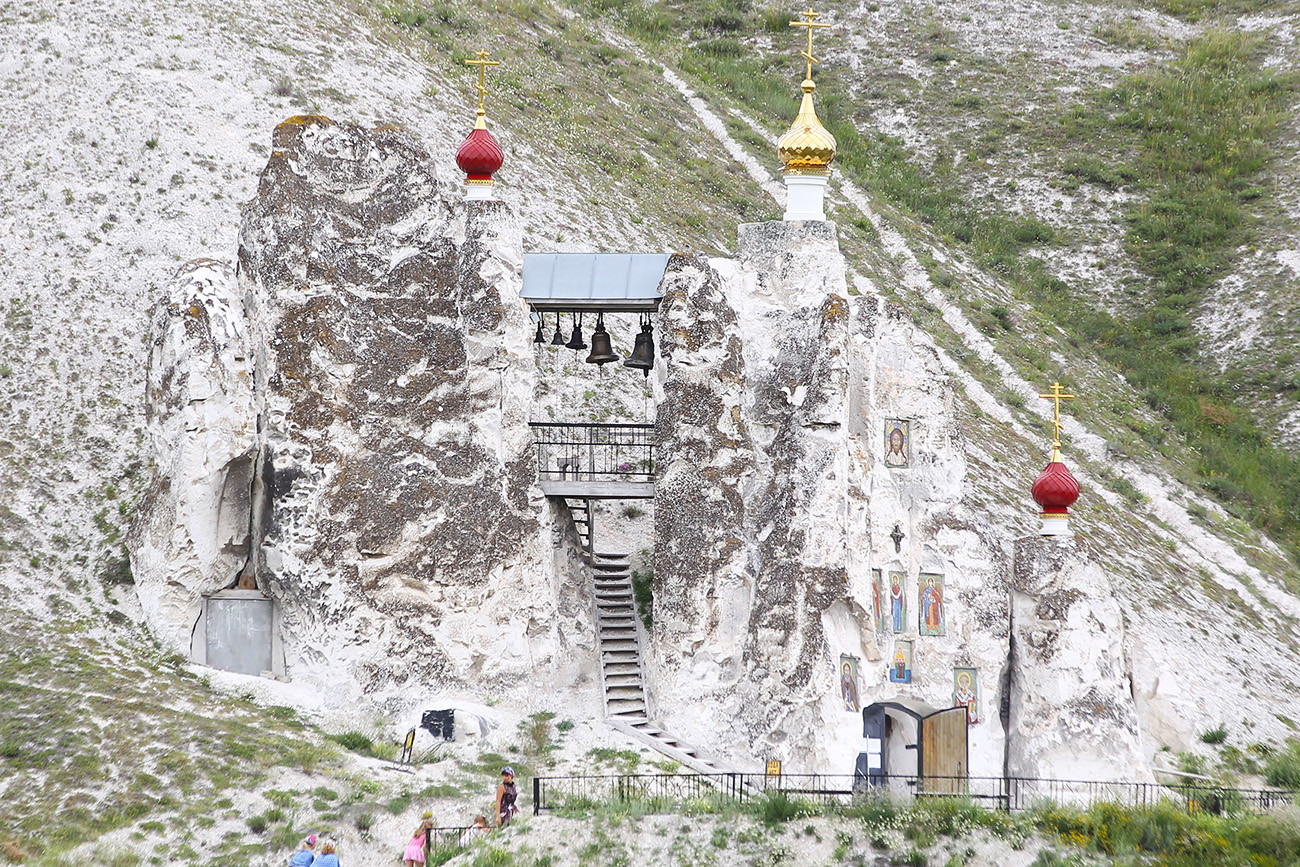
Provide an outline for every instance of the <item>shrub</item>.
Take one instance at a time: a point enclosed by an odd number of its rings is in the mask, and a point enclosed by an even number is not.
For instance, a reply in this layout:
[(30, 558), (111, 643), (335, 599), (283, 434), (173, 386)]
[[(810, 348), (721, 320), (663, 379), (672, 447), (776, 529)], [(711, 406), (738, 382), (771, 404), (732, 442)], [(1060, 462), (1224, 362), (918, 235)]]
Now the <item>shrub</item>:
[(770, 825), (780, 824), (805, 816), (814, 815), (816, 811), (810, 804), (798, 799), (792, 799), (782, 791), (768, 793), (762, 798), (757, 801), (758, 809), (758, 814), (763, 822)]
[(1300, 744), (1293, 739), (1288, 741), (1285, 747), (1265, 756), (1264, 775), (1267, 784), (1290, 790), (1300, 790)]
[(358, 753), (368, 754), (373, 746), (372, 740), (366, 735), (356, 732), (348, 732), (342, 734), (329, 736), (329, 739), (337, 743), (345, 748)]
[(1225, 724), (1221, 724), (1216, 728), (1208, 730), (1200, 735), (1200, 740), (1207, 744), (1221, 744), (1225, 742), (1227, 735), (1227, 730)]

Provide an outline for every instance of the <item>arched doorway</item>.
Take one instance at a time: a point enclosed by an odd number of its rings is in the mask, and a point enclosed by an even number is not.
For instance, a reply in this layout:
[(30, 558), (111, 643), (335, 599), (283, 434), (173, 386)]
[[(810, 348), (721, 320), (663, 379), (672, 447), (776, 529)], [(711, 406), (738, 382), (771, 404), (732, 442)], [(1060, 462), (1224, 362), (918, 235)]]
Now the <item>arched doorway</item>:
[(868, 748), (858, 756), (855, 777), (869, 785), (908, 787), (914, 779), (920, 791), (931, 793), (954, 793), (964, 791), (968, 770), (967, 712), (965, 707), (933, 708), (923, 703), (905, 699), (875, 703), (863, 709), (863, 734)]

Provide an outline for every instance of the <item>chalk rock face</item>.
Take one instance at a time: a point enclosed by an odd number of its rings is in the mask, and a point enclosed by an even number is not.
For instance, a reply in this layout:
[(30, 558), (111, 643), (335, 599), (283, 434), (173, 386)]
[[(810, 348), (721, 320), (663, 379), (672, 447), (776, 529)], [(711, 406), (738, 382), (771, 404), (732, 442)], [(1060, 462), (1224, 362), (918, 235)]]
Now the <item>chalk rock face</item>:
[(1012, 610), (1013, 649), (1010, 675), (1009, 730), (1015, 733), (1007, 752), (1007, 773), (1012, 776), (1084, 780), (1151, 779), (1140, 741), (1139, 723), (1131, 685), (1123, 613), (1106, 575), (1070, 537), (1027, 537), (1016, 542)]
[[(527, 317), (518, 298), (522, 258), (519, 226), (504, 202), (462, 202), (457, 188), (439, 183), (430, 156), (408, 137), (390, 128), (366, 130), (316, 117), (296, 117), (279, 125), (256, 198), (245, 207), (240, 237), (238, 290), (229, 272), (207, 265), (185, 273), (158, 316), (149, 397), (160, 472), (138, 530), (134, 557), (153, 626), (184, 652), (198, 597), (239, 581), (276, 599), (278, 639), (289, 677), (315, 679), (338, 693), (409, 702), (433, 688), (571, 685), (594, 676), (594, 632), (589, 621), (590, 589), (540, 490), (527, 421), (535, 377)], [(218, 526), (215, 540), (189, 526)]]
[(258, 451), (251, 370), (252, 356), (242, 296), (231, 267), (221, 262), (202, 258), (183, 265), (152, 312), (145, 415), (156, 469), (128, 541), (139, 597), (150, 624), (166, 643), (187, 653), (189, 637), (200, 610), (202, 597), (232, 585), (250, 557), (252, 494)]
[(451, 205), (426, 152), (391, 128), (370, 132), (308, 116), (281, 123), (257, 198), (245, 209), (240, 248), (241, 278), (255, 325), (258, 406), (268, 461), (266, 514), (260, 522), (258, 577), (282, 602), (286, 656), (322, 671), (344, 663), (364, 689), (455, 681), (511, 683), (557, 662), (562, 643), (558, 596), (578, 582), (558, 582), (541, 503), (526, 416), (534, 379), (527, 318), (517, 298), (522, 258), (519, 225), (503, 202)]
[[(900, 312), (874, 297), (849, 297), (833, 223), (775, 222), (741, 226), (737, 260), (673, 260), (664, 287), (657, 436), (660, 447), (656, 488), (655, 625), (649, 669), (653, 709), (674, 733), (747, 764), (757, 755), (784, 759), (789, 770), (850, 770), (863, 743), (861, 707), (873, 701), (904, 700), (935, 709), (952, 705), (954, 667), (978, 669), (985, 702), (993, 700), (1006, 658), (1005, 575), (999, 581), (998, 558), (961, 504), (964, 469), (949, 389), (933, 349)], [(879, 626), (873, 571), (903, 573), (909, 604), (896, 638), (918, 640), (918, 575), (941, 574), (949, 604), (937, 634), (917, 642), (916, 676), (910, 683), (890, 683), (886, 672), (896, 634)], [(972, 737), (972, 773), (1000, 771), (1003, 733), (995, 713)], [(889, 467), (884, 459), (886, 420), (910, 420), (910, 462)], [(858, 671), (846, 699), (840, 658), (851, 657)], [(897, 523), (903, 534), (897, 552), (890, 534)]]

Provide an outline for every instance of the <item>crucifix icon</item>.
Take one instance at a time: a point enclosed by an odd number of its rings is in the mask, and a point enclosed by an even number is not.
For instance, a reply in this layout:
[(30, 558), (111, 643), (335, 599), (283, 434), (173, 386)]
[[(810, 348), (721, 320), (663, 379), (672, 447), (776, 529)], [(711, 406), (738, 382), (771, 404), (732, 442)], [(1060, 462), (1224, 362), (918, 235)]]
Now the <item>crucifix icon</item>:
[(485, 80), (485, 69), (489, 66), (501, 65), (501, 61), (487, 60), (490, 53), (486, 50), (479, 50), (476, 54), (476, 59), (468, 59), (464, 61), (466, 65), (477, 66), (479, 70), (479, 80), (476, 86), (479, 96), (477, 112), (481, 119), (485, 114), (485, 98), (487, 91)]
[(807, 60), (806, 78), (811, 80), (812, 74), (812, 65), (817, 62), (813, 54), (813, 38), (814, 28), (828, 28), (833, 25), (826, 23), (821, 23), (815, 20), (821, 16), (810, 7), (800, 15), (806, 20), (790, 22), (790, 26), (807, 28), (807, 50), (800, 54)]
[(1038, 397), (1054, 401), (1053, 427), (1054, 431), (1054, 451), (1059, 452), (1060, 444), (1060, 433), (1062, 428), (1060, 410), (1061, 400), (1075, 399), (1075, 395), (1063, 393), (1063, 388), (1059, 382), (1054, 382), (1048, 394), (1040, 394)]
[(890, 535), (895, 545), (896, 553), (901, 553), (901, 543), (905, 536), (901, 529), (901, 524), (896, 523), (894, 528)]

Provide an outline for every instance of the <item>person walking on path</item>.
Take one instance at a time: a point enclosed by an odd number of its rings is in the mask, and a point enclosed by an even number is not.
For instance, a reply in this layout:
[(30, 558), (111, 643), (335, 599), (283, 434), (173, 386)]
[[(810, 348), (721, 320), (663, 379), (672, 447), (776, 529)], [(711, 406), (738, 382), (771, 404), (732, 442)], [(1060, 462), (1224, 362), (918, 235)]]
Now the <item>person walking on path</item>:
[(330, 839), (322, 843), (320, 853), (314, 861), (312, 867), (340, 867), (340, 862), (337, 853), (337, 845), (334, 840)]
[(313, 834), (308, 834), (301, 842), (300, 847), (290, 858), (288, 862), (289, 867), (311, 867), (315, 858), (314, 849), (318, 838)]
[(426, 812), (420, 825), (413, 834), (402, 856), (405, 867), (420, 867), (426, 863), (426, 853), (429, 846), (429, 834), (434, 825), (431, 812)]
[(514, 815), (518, 813), (519, 809), (516, 804), (517, 798), (517, 791), (514, 780), (514, 771), (512, 767), (508, 766), (502, 769), (502, 781), (497, 790), (496, 797), (496, 804), (497, 826), (501, 828), (509, 824)]

